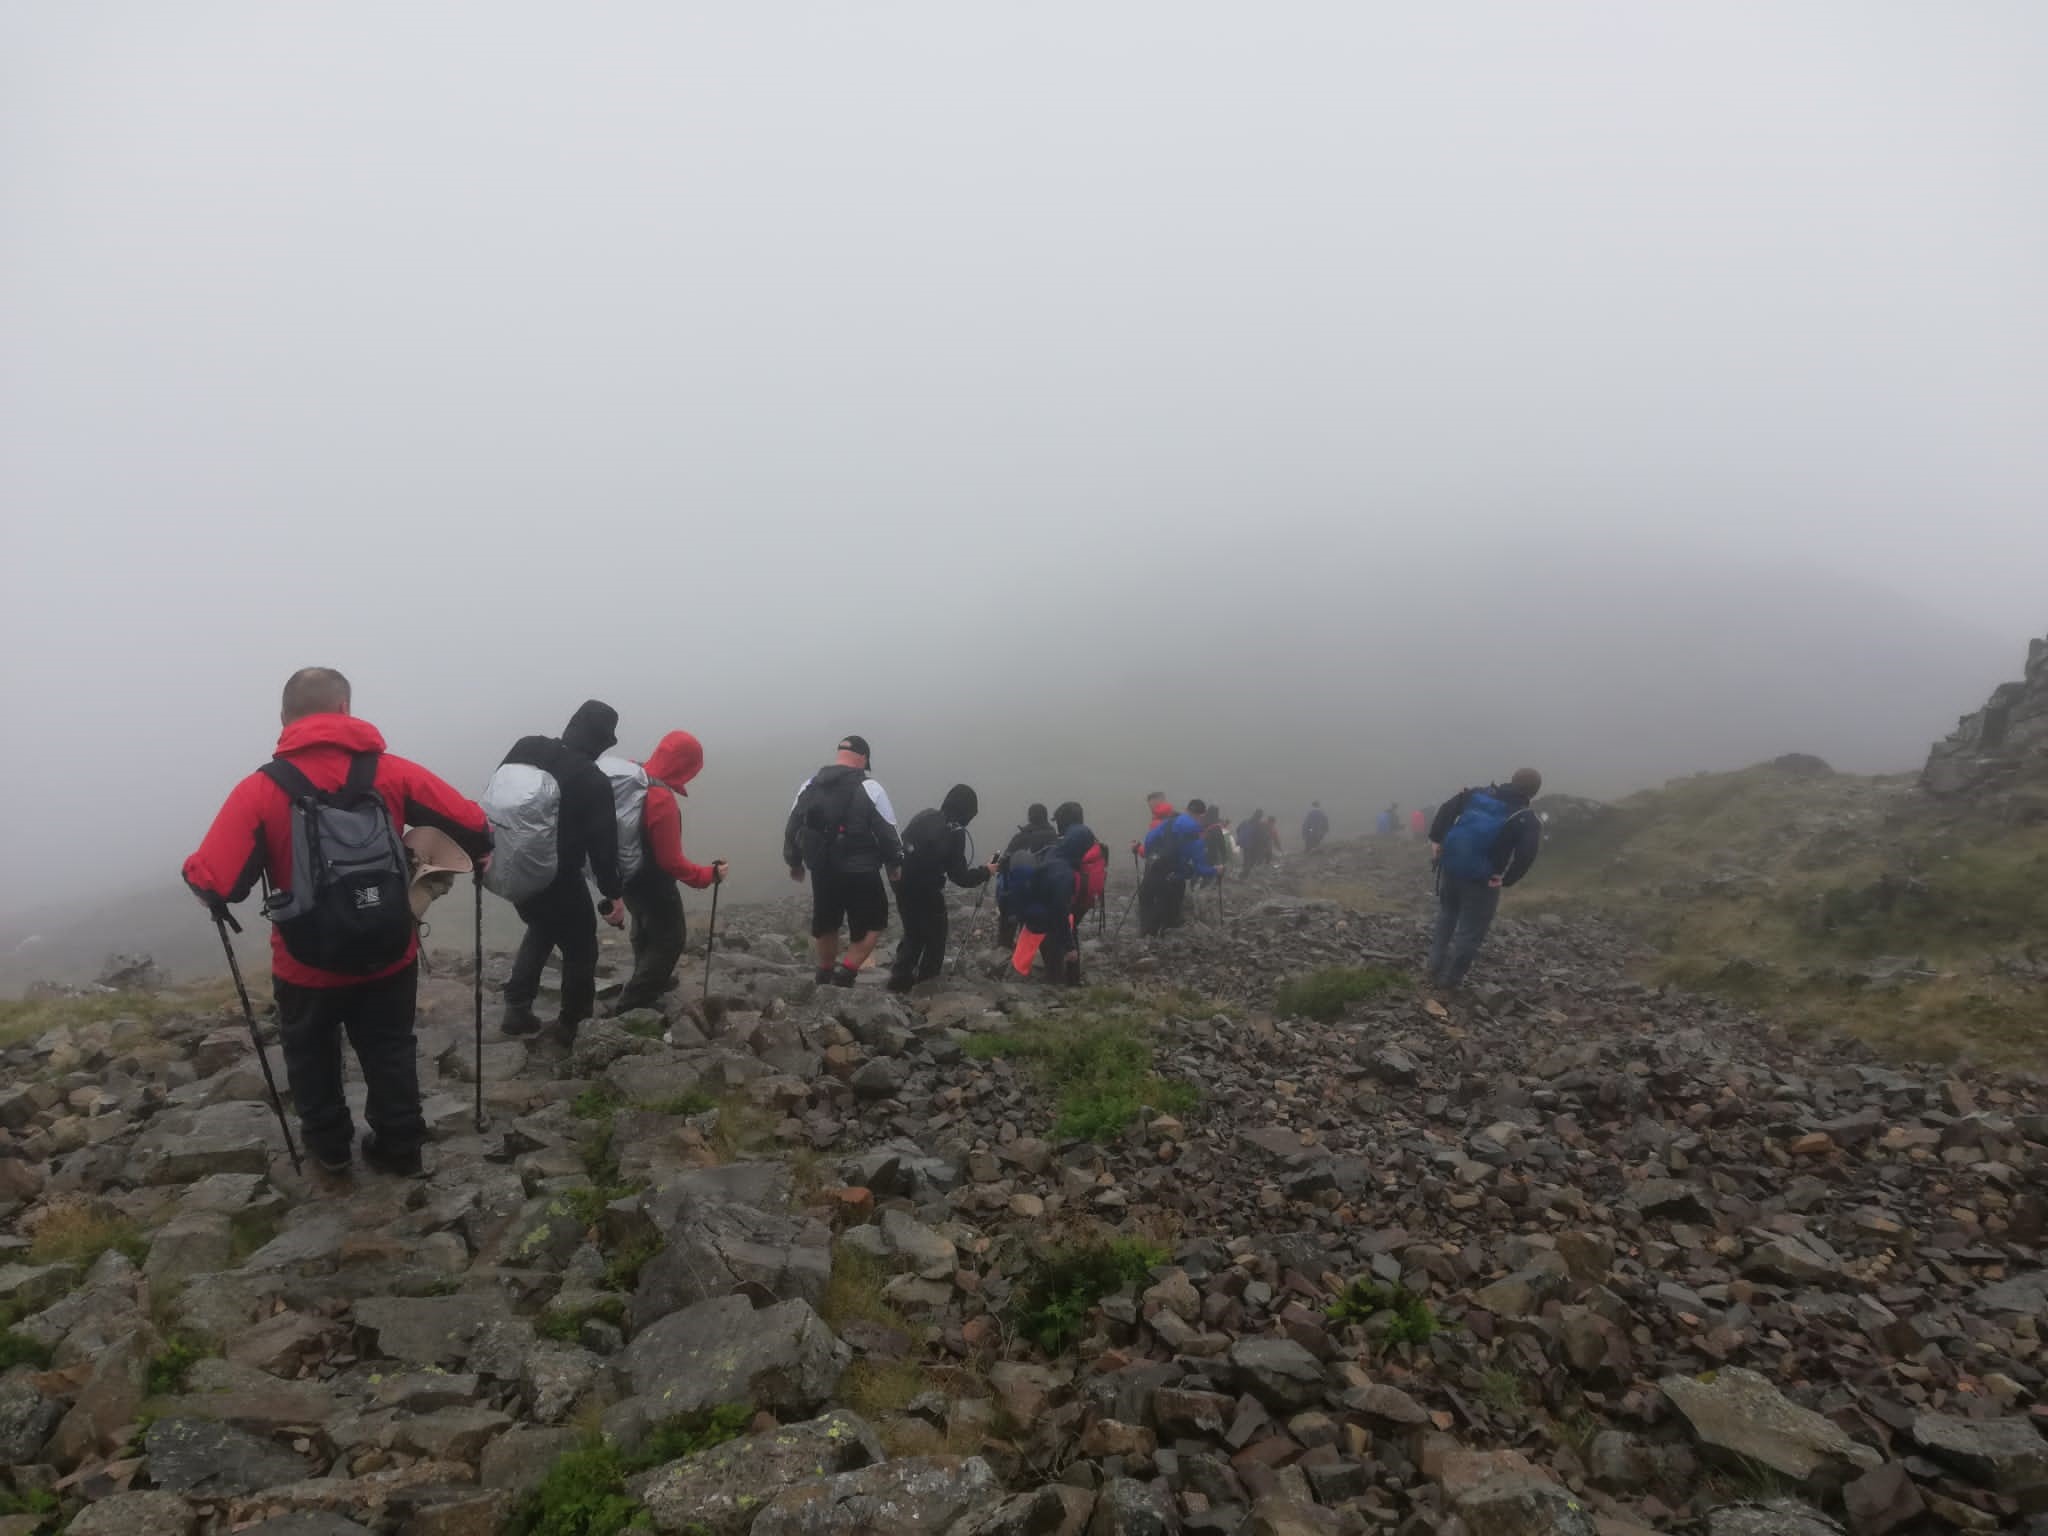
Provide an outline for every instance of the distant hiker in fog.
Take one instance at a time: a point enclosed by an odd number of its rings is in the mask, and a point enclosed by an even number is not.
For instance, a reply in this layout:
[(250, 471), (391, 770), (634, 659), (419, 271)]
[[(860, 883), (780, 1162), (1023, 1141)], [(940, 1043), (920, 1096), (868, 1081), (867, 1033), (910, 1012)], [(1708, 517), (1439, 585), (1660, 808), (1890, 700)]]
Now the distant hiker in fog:
[(1022, 851), (1012, 857), (998, 887), (1000, 904), (1021, 931), (1012, 954), (1011, 968), (1020, 978), (1029, 975), (1035, 957), (1044, 956), (1047, 980), (1060, 985), (1079, 985), (1078, 914), (1088, 901), (1089, 855), (1099, 848), (1094, 834), (1078, 817), (1078, 807), (1070, 807), (1076, 813), (1053, 845), (1038, 852)]
[[(1027, 817), (1008, 841), (1003, 856), (1005, 860), (1019, 852), (1040, 852), (1057, 840), (1057, 830), (1049, 818), (1047, 808), (1041, 803), (1034, 803), (1027, 808)], [(998, 942), (1006, 950), (1015, 944), (1017, 937), (1016, 924), (1006, 915), (998, 913)]]
[(702, 890), (725, 878), (726, 861), (716, 860), (709, 867), (695, 864), (684, 854), (677, 797), (687, 797), (687, 786), (703, 768), (703, 749), (695, 735), (675, 730), (663, 736), (644, 764), (608, 753), (597, 760), (612, 789), (625, 906), (631, 918), (630, 936), (635, 968), (617, 1000), (617, 1011), (656, 1007), (672, 983), (688, 937), (679, 883)]
[(1463, 983), (1494, 919), (1502, 890), (1517, 883), (1533, 865), (1540, 849), (1541, 822), (1529, 805), (1541, 789), (1542, 777), (1534, 768), (1517, 769), (1507, 784), (1464, 790), (1441, 806), (1429, 831), (1437, 868), (1439, 909), (1428, 964), (1430, 982), (1451, 989)]
[[(485, 887), (512, 902), (526, 928), (504, 990), (503, 1034), (514, 1037), (536, 1034), (542, 1026), (533, 1009), (549, 954), (560, 950), (561, 988), (557, 1033), (569, 1040), (594, 1011), (598, 914), (611, 926), (623, 927), (625, 915), (615, 805), (610, 781), (596, 761), (616, 743), (617, 711), (594, 698), (578, 707), (560, 738), (528, 735), (515, 743), (487, 785), (482, 802), (493, 827), (499, 854), (486, 874)], [(585, 864), (602, 897), (595, 912), (585, 880)]]
[[(881, 872), (886, 868), (892, 880), (901, 876), (903, 852), (893, 808), (883, 787), (869, 776), (871, 753), (865, 738), (850, 734), (840, 741), (835, 759), (801, 784), (785, 827), (783, 857), (793, 880), (801, 882), (809, 871), (813, 890), (812, 927), (819, 983), (851, 988), (887, 925), (889, 900)], [(842, 922), (846, 929), (848, 944), (844, 959), (835, 965)]]
[(948, 790), (939, 808), (920, 811), (902, 829), (902, 872), (896, 886), (897, 908), (903, 929), (887, 988), (893, 992), (908, 992), (918, 982), (935, 979), (942, 973), (948, 937), (948, 919), (945, 890), (947, 881), (969, 890), (987, 883), (996, 867), (994, 860), (986, 867), (968, 864), (968, 827), (978, 812), (978, 799), (972, 787), (960, 783)]
[(1262, 808), (1254, 811), (1253, 815), (1238, 826), (1237, 838), (1242, 857), (1243, 873), (1248, 875), (1270, 860), (1273, 844), (1270, 824)]
[[(424, 768), (389, 753), (378, 729), (353, 715), (350, 685), (337, 670), (310, 667), (293, 674), (283, 689), (280, 733), (272, 761), (236, 785), (181, 873), (191, 891), (216, 913), (246, 898), (260, 877), (268, 880), (265, 915), (272, 917), (272, 977), (289, 1088), (307, 1151), (324, 1171), (338, 1176), (350, 1170), (355, 1128), (343, 1088), (341, 1042), (345, 1033), (361, 1068), (366, 1094), (363, 1160), (374, 1169), (409, 1177), (422, 1172), (423, 1117), (416, 1052), (417, 930), (408, 896), (410, 876), (397, 828), (437, 828), (475, 862), (492, 852), (492, 836), (483, 810)], [(330, 815), (354, 825), (364, 855), (342, 879), (294, 864), (316, 817), (331, 832)]]
[(1304, 853), (1311, 853), (1317, 850), (1328, 835), (1329, 821), (1318, 800), (1313, 802), (1310, 809), (1304, 818), (1301, 831)]
[(1220, 806), (1211, 803), (1201, 819), (1204, 836), (1204, 846), (1209, 862), (1218, 869), (1227, 867), (1231, 859), (1231, 839), (1227, 824), (1224, 820)]
[(1428, 821), (1424, 811), (1419, 807), (1410, 811), (1409, 824), (1410, 837), (1420, 840), (1425, 834), (1427, 829)]
[(1088, 833), (1078, 868), (1080, 877), (1073, 912), (1078, 934), (1080, 921), (1103, 901), (1107, 882), (1107, 849), (1086, 826), (1082, 807), (1075, 801), (1061, 803), (1054, 814), (1055, 827), (1063, 840), (1078, 828)]
[[(1134, 845), (1143, 863), (1138, 898), (1139, 935), (1149, 937), (1183, 925), (1187, 883), (1192, 879), (1217, 879), (1220, 873), (1206, 858), (1203, 833), (1196, 816), (1179, 812), (1161, 795), (1148, 796), (1154, 817), (1142, 844)], [(1190, 802), (1191, 808), (1205, 808), (1199, 800)]]
[(1396, 831), (1398, 806), (1391, 804), (1377, 815), (1375, 826), (1376, 834), (1383, 837), (1392, 835)]

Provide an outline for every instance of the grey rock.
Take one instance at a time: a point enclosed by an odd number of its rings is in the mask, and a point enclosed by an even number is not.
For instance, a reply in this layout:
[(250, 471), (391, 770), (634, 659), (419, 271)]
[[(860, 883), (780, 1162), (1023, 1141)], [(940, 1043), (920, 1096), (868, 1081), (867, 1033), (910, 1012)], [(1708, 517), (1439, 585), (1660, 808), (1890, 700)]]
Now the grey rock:
[(564, 1422), (598, 1379), (604, 1366), (601, 1358), (588, 1350), (562, 1342), (540, 1341), (527, 1353), (521, 1372), (520, 1381), (531, 1418), (541, 1425), (555, 1425)]
[(453, 1366), (463, 1364), (480, 1332), (489, 1324), (508, 1317), (504, 1303), (491, 1295), (461, 1295), (446, 1297), (370, 1297), (357, 1301), (352, 1312), (369, 1356), (395, 1359), (422, 1366)]
[(955, 1527), (949, 1536), (1083, 1536), (1096, 1503), (1094, 1493), (1066, 1484), (1047, 1484), (1029, 1493), (1017, 1495), (978, 1515), (968, 1517)]
[(36, 1464), (41, 1458), (41, 1453), (64, 1412), (62, 1404), (39, 1394), (25, 1372), (14, 1372), (0, 1378), (0, 1465), (17, 1466)]
[(744, 1536), (765, 1502), (794, 1485), (855, 1470), (881, 1462), (886, 1457), (870, 1426), (847, 1410), (835, 1410), (820, 1417), (743, 1438), (687, 1456), (634, 1480), (628, 1489), (644, 1503), (658, 1531), (680, 1533), (702, 1528), (715, 1536)]
[(1848, 1484), (1843, 1491), (1844, 1511), (1852, 1536), (1882, 1536), (1918, 1518), (1927, 1507), (1905, 1466), (1892, 1461), (1869, 1472)]
[(2048, 1442), (2024, 1419), (1969, 1420), (1937, 1414), (1921, 1414), (1913, 1420), (1912, 1437), (1929, 1455), (1993, 1491), (2015, 1494), (2048, 1487)]
[(809, 1415), (830, 1397), (851, 1354), (836, 1338), (807, 1303), (795, 1299), (755, 1311), (745, 1297), (729, 1296), (711, 1299), (663, 1318), (634, 1336), (615, 1364), (634, 1394), (661, 1399), (672, 1413), (695, 1411), (730, 1402), (747, 1402), (786, 1417)]
[(762, 1509), (751, 1527), (752, 1536), (906, 1536), (916, 1533), (946, 1533), (954, 1525), (986, 1513), (1002, 1501), (1002, 1491), (990, 1467), (981, 1457), (907, 1457), (800, 1484), (778, 1494)]
[(1970, 1306), (1985, 1311), (2018, 1313), (2033, 1316), (2048, 1314), (2048, 1268), (2018, 1274), (1975, 1291), (1968, 1299)]
[(636, 1331), (665, 1316), (714, 1297), (744, 1293), (764, 1299), (822, 1303), (831, 1276), (830, 1232), (820, 1223), (720, 1199), (702, 1198), (660, 1202), (665, 1246), (642, 1267), (627, 1319)]
[[(170, 1285), (197, 1274), (217, 1272), (229, 1266), (233, 1244), (232, 1230), (229, 1216), (216, 1212), (200, 1211), (178, 1216), (152, 1233), (144, 1272), (154, 1284)], [(248, 1175), (225, 1175), (221, 1177), (244, 1177)]]
[(1816, 1510), (1795, 1500), (1780, 1499), (1723, 1505), (1711, 1511), (1707, 1518), (1708, 1536), (1843, 1536), (1842, 1527)]
[(483, 1487), (520, 1494), (543, 1480), (556, 1457), (577, 1443), (582, 1434), (574, 1428), (515, 1425), (485, 1445), (479, 1466), (479, 1482)]
[(1294, 1340), (1268, 1337), (1251, 1337), (1238, 1339), (1230, 1348), (1228, 1359), (1237, 1387), (1257, 1397), (1270, 1410), (1289, 1414), (1321, 1403), (1326, 1386), (1324, 1368), (1308, 1350)]
[(280, 1515), (242, 1529), (236, 1536), (367, 1536), (370, 1529), (333, 1512), (307, 1510)]
[(1541, 1473), (1505, 1470), (1459, 1493), (1452, 1506), (1472, 1536), (1595, 1536), (1591, 1514), (1567, 1489)]
[(275, 1443), (229, 1425), (207, 1419), (177, 1416), (154, 1420), (143, 1441), (150, 1480), (158, 1489), (207, 1497), (248, 1493), (311, 1476), (313, 1466), (303, 1457)]
[(159, 1491), (116, 1493), (84, 1507), (66, 1528), (67, 1536), (191, 1536), (197, 1525), (195, 1510), (185, 1499), (174, 1493)]
[(1788, 1400), (1763, 1377), (1747, 1369), (1731, 1368), (1718, 1371), (1712, 1381), (1678, 1376), (1665, 1377), (1658, 1385), (1688, 1423), (1703, 1448), (1724, 1458), (1754, 1461), (1812, 1490), (1835, 1488), (1879, 1464), (1879, 1453), (1856, 1442), (1831, 1421)]
[(1087, 1530), (1087, 1536), (1175, 1536), (1181, 1527), (1178, 1515), (1168, 1501), (1155, 1496), (1146, 1484), (1127, 1477), (1116, 1477), (1108, 1480), (1099, 1491)]

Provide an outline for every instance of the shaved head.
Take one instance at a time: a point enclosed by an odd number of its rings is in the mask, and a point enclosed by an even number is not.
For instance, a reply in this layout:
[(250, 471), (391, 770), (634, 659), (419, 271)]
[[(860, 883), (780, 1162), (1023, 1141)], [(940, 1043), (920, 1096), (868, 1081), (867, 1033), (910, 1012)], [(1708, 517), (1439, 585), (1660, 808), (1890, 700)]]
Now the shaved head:
[(309, 715), (326, 713), (349, 714), (352, 699), (350, 683), (339, 671), (330, 668), (312, 667), (299, 670), (288, 679), (282, 694), (281, 720), (285, 726)]

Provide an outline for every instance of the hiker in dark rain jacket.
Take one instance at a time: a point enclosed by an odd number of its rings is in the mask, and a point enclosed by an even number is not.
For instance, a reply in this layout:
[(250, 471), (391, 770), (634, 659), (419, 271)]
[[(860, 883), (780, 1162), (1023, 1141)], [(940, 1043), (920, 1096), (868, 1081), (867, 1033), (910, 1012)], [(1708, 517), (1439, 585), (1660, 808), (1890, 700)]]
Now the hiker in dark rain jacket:
[(1428, 964), (1429, 979), (1436, 985), (1454, 989), (1464, 981), (1497, 912), (1501, 891), (1519, 881), (1533, 866), (1541, 845), (1541, 820), (1530, 807), (1543, 782), (1536, 769), (1518, 769), (1507, 784), (1464, 790), (1441, 806), (1429, 831), (1438, 875), (1438, 912)]
[(937, 978), (943, 969), (948, 933), (945, 887), (947, 882), (970, 890), (988, 882), (992, 869), (968, 863), (968, 827), (979, 810), (974, 789), (961, 783), (948, 791), (939, 808), (921, 811), (902, 828), (903, 872), (896, 886), (896, 901), (903, 932), (892, 966), (888, 990), (907, 993), (916, 983)]

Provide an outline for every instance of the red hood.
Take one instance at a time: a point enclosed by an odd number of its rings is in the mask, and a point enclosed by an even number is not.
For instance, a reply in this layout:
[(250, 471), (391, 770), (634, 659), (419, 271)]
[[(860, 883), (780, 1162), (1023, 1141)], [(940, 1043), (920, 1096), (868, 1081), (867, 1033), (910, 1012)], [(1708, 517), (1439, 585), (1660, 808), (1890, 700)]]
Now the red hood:
[(353, 716), (334, 714), (317, 714), (303, 717), (282, 729), (275, 751), (284, 755), (314, 747), (331, 746), (353, 753), (385, 751), (386, 743), (380, 731), (367, 721)]
[(643, 765), (651, 778), (659, 780), (678, 794), (687, 796), (686, 785), (701, 772), (704, 756), (701, 744), (694, 735), (683, 731), (676, 731), (665, 734)]

